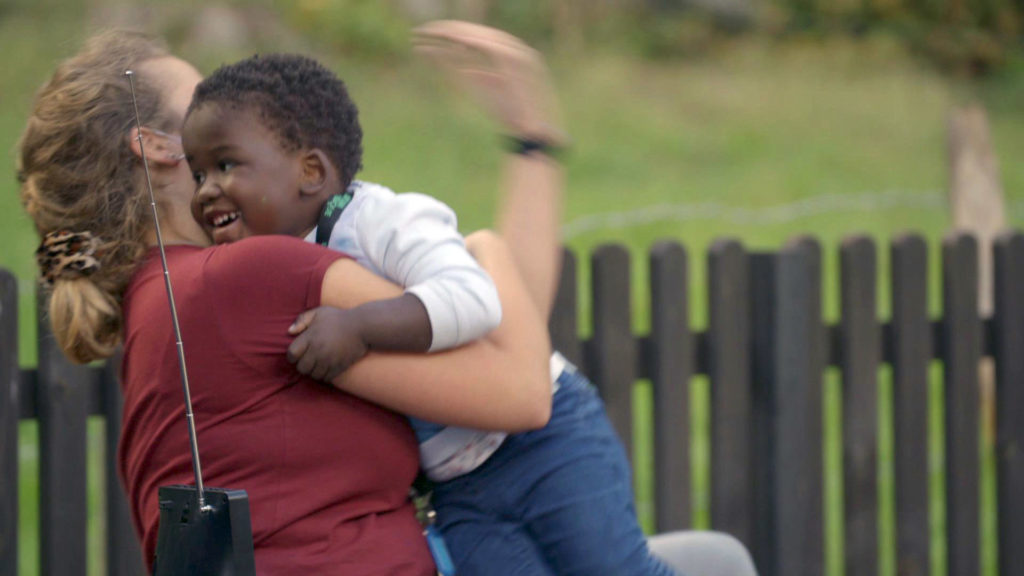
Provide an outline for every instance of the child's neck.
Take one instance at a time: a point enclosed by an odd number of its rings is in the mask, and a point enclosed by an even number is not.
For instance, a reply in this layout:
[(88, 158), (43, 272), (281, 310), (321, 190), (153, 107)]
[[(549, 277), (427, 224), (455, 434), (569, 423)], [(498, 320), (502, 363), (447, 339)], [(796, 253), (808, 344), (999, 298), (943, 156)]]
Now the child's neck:
[(351, 199), (350, 196), (346, 198), (342, 195), (349, 191), (349, 187), (344, 187), (340, 186), (335, 186), (320, 205), (313, 221), (301, 237), (306, 238), (318, 227), (322, 220), (322, 216), (326, 215), (329, 209), (343, 210)]

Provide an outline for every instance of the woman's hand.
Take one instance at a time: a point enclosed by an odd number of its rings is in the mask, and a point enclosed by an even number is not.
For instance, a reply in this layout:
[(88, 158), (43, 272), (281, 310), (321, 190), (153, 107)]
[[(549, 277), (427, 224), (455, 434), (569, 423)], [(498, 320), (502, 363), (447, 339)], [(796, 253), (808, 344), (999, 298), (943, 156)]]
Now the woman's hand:
[[(429, 58), (479, 101), (496, 119), (509, 136), (540, 142), (551, 148), (566, 146), (568, 140), (559, 112), (558, 101), (541, 54), (505, 32), (476, 24), (456, 21), (438, 21), (416, 28), (414, 44), (418, 52)], [(496, 227), (507, 243), (536, 308), (545, 320), (551, 312), (561, 270), (560, 225), (564, 192), (564, 176), (558, 161), (541, 149), (528, 154), (507, 154)]]
[(543, 57), (516, 37), (502, 31), (476, 24), (458, 21), (435, 21), (416, 28), (414, 32), (414, 46), (417, 52), (428, 58), (453, 77), (455, 82), (473, 95), (503, 127), (509, 136), (538, 140), (554, 146), (564, 146), (567, 141), (555, 95)]

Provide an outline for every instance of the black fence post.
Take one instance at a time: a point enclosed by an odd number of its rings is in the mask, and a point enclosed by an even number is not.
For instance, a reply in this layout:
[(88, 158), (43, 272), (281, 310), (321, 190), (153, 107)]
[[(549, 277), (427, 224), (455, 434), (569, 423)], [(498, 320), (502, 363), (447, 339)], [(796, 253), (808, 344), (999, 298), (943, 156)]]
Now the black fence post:
[(826, 334), (822, 321), (821, 286), (821, 248), (817, 241), (809, 237), (802, 237), (784, 246), (780, 252), (776, 279), (778, 283), (775, 320), (776, 336), (776, 361), (774, 374), (777, 397), (777, 466), (776, 499), (778, 503), (779, 557), (779, 575), (821, 575), (824, 569), (823, 468), (823, 372), (828, 352)]
[(832, 354), (829, 330), (824, 324), (822, 314), (823, 307), (822, 300), (822, 248), (817, 239), (811, 236), (804, 235), (795, 238), (786, 244), (783, 250), (792, 249), (801, 251), (806, 259), (808, 283), (807, 310), (809, 317), (813, 364), (811, 368), (813, 377), (818, 383), (818, 387), (822, 389), (824, 372), (829, 363)]
[(997, 415), (996, 450), (998, 490), (999, 572), (1001, 576), (1024, 576), (1024, 301), (1021, 296), (1024, 285), (1024, 234), (1015, 232), (1001, 235), (995, 243), (995, 335), (994, 342), (997, 383), (996, 407)]
[(714, 529), (730, 533), (752, 550), (755, 544), (754, 484), (755, 480), (753, 460), (754, 425), (753, 392), (751, 378), (751, 275), (749, 258), (742, 246), (734, 240), (715, 241), (709, 251), (707, 264), (709, 321), (707, 336), (707, 369), (710, 385), (711, 413), (711, 522)]
[(757, 527), (754, 549), (760, 572), (766, 576), (821, 575), (824, 565), (822, 502), (822, 398), (821, 375), (823, 352), (820, 299), (819, 263), (814, 260), (821, 253), (804, 241), (786, 245), (777, 255), (755, 255), (752, 261), (752, 285), (759, 287), (753, 291), (754, 351), (755, 460)]
[(978, 266), (977, 243), (972, 237), (964, 234), (952, 234), (943, 239), (943, 345), (945, 404), (945, 439), (948, 576), (974, 576), (980, 571), (979, 496), (979, 408), (978, 373), (981, 347), (981, 324), (977, 313), (978, 291)]
[(650, 254), (651, 330), (648, 362), (654, 400), (655, 495), (657, 529), (661, 532), (691, 527), (690, 434), (690, 382), (695, 363), (694, 340), (689, 326), (687, 253), (681, 245), (675, 242), (659, 242), (652, 247)]
[(878, 435), (877, 400), (877, 372), (881, 354), (880, 333), (877, 316), (875, 244), (869, 237), (858, 236), (846, 239), (840, 247), (840, 292), (841, 299), (840, 352), (842, 376), (842, 435), (843, 457), (845, 549), (846, 574), (878, 574), (878, 500), (877, 477)]
[(121, 352), (106, 361), (100, 373), (101, 410), (105, 420), (105, 457), (104, 461), (105, 479), (107, 540), (106, 545), (108, 573), (111, 576), (140, 576), (146, 573), (143, 562), (141, 548), (131, 523), (129, 503), (119, 480), (117, 465), (117, 448), (121, 425), (121, 417), (123, 402), (119, 381)]
[(897, 549), (897, 573), (901, 576), (926, 576), (931, 574), (928, 463), (928, 420), (929, 392), (928, 368), (932, 357), (931, 332), (927, 309), (927, 245), (919, 235), (903, 235), (891, 243), (892, 318), (886, 354), (892, 366), (893, 380), (893, 414)]
[(578, 334), (577, 276), (576, 260), (574, 254), (567, 249), (563, 248), (562, 269), (549, 323), (549, 329), (553, 348), (563, 354), (567, 360), (578, 366), (583, 366), (582, 348)]
[(0, 573), (4, 576), (16, 576), (18, 568), (19, 480), (18, 447), (19, 413), (19, 401), (18, 392), (20, 377), (18, 351), (18, 299), (16, 278), (6, 270), (0, 270)]
[(86, 438), (86, 419), (88, 411), (89, 372), (85, 367), (73, 365), (59, 349), (49, 328), (46, 311), (48, 299), (41, 294), (36, 297), (39, 303), (38, 324), (39, 328), (37, 405), (38, 409), (40, 477), (39, 489), (40, 563), (42, 576), (86, 574), (86, 519), (87, 515)]
[(776, 425), (775, 386), (774, 379), (770, 377), (774, 369), (774, 305), (777, 290), (776, 281), (778, 255), (769, 253), (755, 253), (750, 256), (750, 284), (758, 289), (750, 291), (751, 303), (750, 307), (752, 331), (751, 384), (753, 442), (752, 477), (756, 479), (753, 493), (754, 531), (751, 551), (762, 576), (782, 576), (777, 567), (777, 528), (775, 520), (776, 449), (777, 445)]
[(620, 245), (605, 245), (597, 248), (592, 255), (593, 335), (590, 348), (586, 356), (588, 369), (601, 393), (610, 419), (623, 443), (631, 462), (633, 453), (632, 393), (637, 363), (637, 344), (632, 332), (631, 320), (630, 263), (628, 250)]

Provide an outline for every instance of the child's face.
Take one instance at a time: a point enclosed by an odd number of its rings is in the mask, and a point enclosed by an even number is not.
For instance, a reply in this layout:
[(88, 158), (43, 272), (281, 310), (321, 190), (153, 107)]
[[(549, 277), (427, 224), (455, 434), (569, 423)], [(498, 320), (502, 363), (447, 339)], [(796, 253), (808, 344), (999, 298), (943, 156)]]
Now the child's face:
[(263, 126), (257, 113), (251, 110), (208, 103), (195, 110), (187, 117), (182, 130), (184, 152), (196, 184), (196, 190), (191, 204), (193, 216), (217, 244), (231, 242), (253, 235), (280, 234), (303, 236), (313, 227), (315, 216), (300, 193), (302, 170), (299, 152), (289, 152), (280, 145), (277, 136)]

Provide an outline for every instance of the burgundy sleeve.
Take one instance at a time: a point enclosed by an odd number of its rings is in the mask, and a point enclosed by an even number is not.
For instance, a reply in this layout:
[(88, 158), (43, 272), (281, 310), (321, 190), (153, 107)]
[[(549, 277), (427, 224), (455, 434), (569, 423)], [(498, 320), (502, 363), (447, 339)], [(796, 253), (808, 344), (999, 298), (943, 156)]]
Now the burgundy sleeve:
[(237, 297), (257, 298), (267, 306), (273, 308), (274, 302), (279, 302), (287, 308), (292, 308), (297, 305), (304, 309), (320, 306), (321, 287), (327, 268), (335, 261), (346, 256), (341, 253), (291, 237), (281, 236), (259, 236), (220, 247), (214, 257), (217, 261), (213, 269), (218, 281), (233, 287)]

